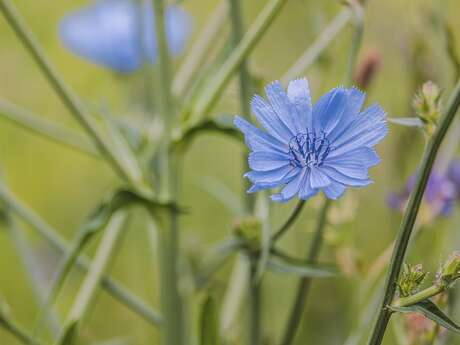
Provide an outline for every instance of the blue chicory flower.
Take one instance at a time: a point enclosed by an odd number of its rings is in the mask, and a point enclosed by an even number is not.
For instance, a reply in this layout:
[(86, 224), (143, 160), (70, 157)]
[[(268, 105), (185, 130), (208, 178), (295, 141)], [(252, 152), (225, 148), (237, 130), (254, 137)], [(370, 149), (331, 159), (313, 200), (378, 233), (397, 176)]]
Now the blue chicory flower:
[[(439, 216), (448, 216), (451, 214), (456, 201), (460, 195), (460, 162), (455, 160), (450, 163), (446, 172), (442, 173), (435, 166), (428, 180), (424, 196), (424, 205), (421, 212), (425, 214), (423, 219), (430, 221)], [(416, 175), (409, 176), (409, 178), (403, 191), (399, 193), (391, 193), (387, 199), (387, 204), (392, 208), (402, 212), (406, 206), (409, 197), (415, 186)]]
[(297, 195), (300, 199), (307, 200), (322, 190), (329, 199), (337, 199), (342, 195), (348, 186), (357, 187), (366, 186), (372, 182), (368, 176), (368, 169), (379, 163), (380, 159), (373, 147), (387, 135), (386, 115), (382, 108), (375, 104), (361, 111), (366, 95), (355, 88), (347, 89), (339, 86), (322, 96), (312, 107), (308, 81), (304, 79), (298, 79), (290, 82), (286, 93), (279, 81), (274, 82), (265, 88), (268, 101), (257, 95), (252, 100), (252, 109), (257, 119), (266, 131), (261, 130), (239, 116), (235, 117), (234, 123), (244, 134), (246, 142), (251, 151), (248, 160), (251, 171), (244, 175), (254, 184), (247, 192), (253, 192), (278, 187), (284, 187), (278, 194), (272, 195), (272, 201), (285, 202)]
[[(125, 73), (133, 72), (142, 66), (145, 61), (155, 63), (157, 59), (157, 46), (154, 25), (154, 17), (151, 1), (147, 1), (142, 5), (132, 0), (100, 0), (82, 9), (76, 11), (64, 17), (60, 24), (60, 36), (65, 46), (74, 53), (95, 63), (109, 68), (118, 72)], [(191, 18), (184, 10), (177, 6), (170, 6), (165, 10), (167, 38), (170, 50), (173, 55), (179, 54), (185, 46), (191, 30)]]

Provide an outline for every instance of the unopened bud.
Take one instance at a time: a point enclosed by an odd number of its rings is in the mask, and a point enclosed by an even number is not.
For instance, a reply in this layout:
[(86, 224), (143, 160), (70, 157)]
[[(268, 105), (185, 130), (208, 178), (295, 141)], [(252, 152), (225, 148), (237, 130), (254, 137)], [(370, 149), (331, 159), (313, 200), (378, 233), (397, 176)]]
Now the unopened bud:
[(437, 274), (437, 282), (438, 284), (447, 288), (451, 286), (460, 276), (460, 252), (454, 252), (445, 263), (441, 267)]
[(357, 86), (362, 89), (367, 90), (372, 82), (380, 67), (381, 63), (381, 53), (377, 50), (370, 50), (365, 53), (363, 58), (357, 67), (357, 71), (354, 79)]
[(424, 123), (429, 134), (432, 134), (436, 126), (441, 113), (441, 91), (437, 85), (430, 81), (424, 83), (419, 91), (415, 96), (413, 101), (413, 105), (417, 115)]
[(422, 265), (420, 264), (413, 266), (408, 264), (404, 264), (401, 276), (398, 282), (398, 291), (400, 297), (406, 297), (410, 296), (416, 292), (423, 281), (427, 273), (423, 269)]
[(236, 236), (240, 238), (248, 245), (250, 250), (258, 250), (260, 243), (260, 234), (262, 225), (259, 219), (250, 216), (237, 220), (234, 225), (233, 231)]

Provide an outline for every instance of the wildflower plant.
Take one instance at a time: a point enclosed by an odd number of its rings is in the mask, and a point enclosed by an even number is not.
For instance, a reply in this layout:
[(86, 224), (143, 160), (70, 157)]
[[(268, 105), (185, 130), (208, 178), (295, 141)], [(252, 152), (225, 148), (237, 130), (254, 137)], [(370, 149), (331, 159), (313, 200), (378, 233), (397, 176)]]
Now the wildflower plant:
[[(236, 343), (260, 345), (266, 342), (292, 345), (296, 337), (313, 279), (336, 277), (340, 283), (335, 262), (322, 261), (321, 251), (327, 226), (341, 227), (344, 221), (329, 222), (331, 205), (350, 187), (364, 187), (370, 185), (369, 169), (381, 162), (375, 147), (388, 133), (386, 112), (377, 104), (365, 106), (366, 94), (353, 86), (353, 77), (365, 88), (379, 71), (380, 55), (365, 59), (362, 70), (355, 72), (364, 29), (365, 1), (344, 1), (346, 8), (337, 15), (283, 76), (265, 87), (265, 97), (254, 95), (254, 79), (249, 58), (288, 0), (267, 0), (246, 31), (240, 0), (223, 0), (187, 52), (186, 45), (192, 29), (192, 16), (180, 5), (161, 0), (94, 0), (63, 17), (58, 29), (63, 45), (77, 55), (119, 73), (145, 72), (144, 64), (157, 65), (144, 76), (155, 81), (155, 114), (145, 119), (146, 126), (161, 123), (153, 138), (145, 136), (145, 150), (134, 150), (126, 132), (135, 137), (144, 135), (129, 126), (130, 118), (121, 124), (110, 117), (96, 114), (68, 86), (11, 0), (0, 0), (0, 11), (54, 90), (87, 136), (6, 102), (0, 101), (0, 116), (54, 141), (107, 163), (121, 180), (80, 225), (70, 242), (65, 240), (54, 227), (20, 200), (10, 189), (5, 181), (0, 180), (0, 226), (7, 228), (17, 251), (29, 268), (39, 263), (26, 238), (20, 236), (23, 222), (29, 225), (51, 248), (61, 255), (49, 290), (44, 293), (35, 285), (38, 306), (33, 324), (28, 330), (13, 319), (14, 314), (0, 309), (0, 327), (24, 344), (45, 345), (68, 345), (93, 341), (91, 332), (82, 332), (82, 327), (88, 327), (88, 317), (102, 289), (157, 330), (163, 345), (183, 345), (189, 342), (203, 344)], [(438, 176), (433, 169), (442, 142), (460, 105), (460, 82), (454, 89), (446, 105), (441, 104), (439, 87), (425, 83), (413, 104), (429, 135), (423, 158), (405, 191), (391, 200), (404, 215), (395, 241), (379, 258), (363, 284), (367, 295), (373, 295), (376, 277), (389, 266), (384, 292), (365, 305), (358, 329), (349, 333), (351, 341), (363, 339), (363, 330), (372, 330), (368, 345), (380, 345), (392, 313), (421, 313), (446, 329), (459, 334), (460, 327), (431, 299), (449, 290), (460, 277), (459, 254), (455, 253), (442, 265), (432, 285), (424, 289), (426, 274), (420, 265), (406, 265), (404, 260), (424, 195), (435, 215), (451, 213), (460, 189), (460, 169), (456, 161)], [(187, 158), (190, 139), (210, 131), (236, 140), (243, 147), (244, 177), (238, 180), (244, 190), (240, 196), (228, 189), (218, 189), (216, 193), (238, 221), (234, 222), (233, 231), (207, 250), (184, 250), (180, 237), (195, 231), (185, 232), (180, 218), (189, 212), (204, 212), (199, 201), (184, 206), (179, 186), (185, 172), (181, 164)], [(130, 219), (138, 215), (130, 210), (135, 207), (144, 209), (146, 217), (137, 219), (145, 222), (152, 240), (152, 252), (158, 255), (159, 310), (110, 276), (110, 265), (117, 255)], [(348, 71), (342, 86), (334, 88), (313, 102), (305, 72), (349, 22), (354, 26), (348, 61), (333, 61)], [(265, 300), (262, 295), (266, 272), (282, 277), (289, 276), (297, 279), (294, 301), (281, 316), (287, 315), (280, 335), (266, 332), (263, 317)], [(324, 194), (321, 210), (310, 210), (313, 231), (306, 256), (300, 257), (278, 240), (292, 230), (310, 199), (319, 194)], [(234, 123), (221, 122), (215, 106), (234, 76), (238, 77), (240, 116), (231, 117)], [(74, 266), (78, 267), (84, 277), (62, 320), (53, 308)], [(273, 219), (281, 204), (300, 199), (280, 226)], [(341, 253), (348, 272), (355, 272), (354, 251)], [(227, 17), (231, 23), (231, 33), (224, 44), (219, 44)], [(174, 76), (173, 56), (183, 52), (185, 60)], [(229, 278), (222, 279), (229, 258), (234, 266)], [(94, 256), (84, 255), (89, 243), (94, 243)], [(376, 305), (376, 322), (372, 328), (368, 323)], [(145, 92), (146, 104), (150, 104), (150, 89)], [(251, 110), (260, 127), (251, 122)], [(265, 190), (276, 190), (269, 198)], [(191, 329), (196, 320), (199, 330)], [(203, 68), (212, 59), (212, 67)], [(252, 184), (246, 192), (247, 179)]]

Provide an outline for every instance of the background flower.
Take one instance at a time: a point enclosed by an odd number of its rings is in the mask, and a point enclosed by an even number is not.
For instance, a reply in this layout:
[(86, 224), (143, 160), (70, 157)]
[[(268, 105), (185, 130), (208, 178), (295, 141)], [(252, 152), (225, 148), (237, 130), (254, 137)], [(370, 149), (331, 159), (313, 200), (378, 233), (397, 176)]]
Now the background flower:
[[(154, 16), (151, 1), (146, 1), (142, 6), (131, 0), (100, 0), (84, 8), (65, 16), (60, 25), (60, 36), (65, 46), (74, 53), (95, 63), (123, 73), (132, 72), (141, 67), (145, 59), (154, 64), (157, 59), (157, 46), (154, 28)], [(173, 55), (179, 54), (185, 46), (191, 30), (191, 18), (184, 10), (177, 6), (170, 6), (166, 11), (166, 28), (170, 50)]]
[(268, 102), (256, 94), (252, 101), (252, 109), (257, 119), (266, 130), (262, 131), (240, 117), (235, 118), (235, 125), (244, 133), (246, 142), (251, 150), (248, 161), (252, 170), (245, 175), (253, 184), (248, 193), (276, 187), (284, 186), (280, 193), (272, 196), (272, 200), (285, 203), (296, 195), (304, 200), (316, 195), (321, 189), (330, 200), (340, 198), (347, 186), (362, 187), (371, 183), (367, 170), (381, 161), (373, 148), (387, 133), (385, 113), (378, 105), (373, 105), (361, 112), (365, 97), (364, 93), (356, 89), (335, 88), (320, 98), (312, 108), (308, 80), (300, 79), (289, 82), (287, 94), (279, 82), (274, 82), (266, 87)]

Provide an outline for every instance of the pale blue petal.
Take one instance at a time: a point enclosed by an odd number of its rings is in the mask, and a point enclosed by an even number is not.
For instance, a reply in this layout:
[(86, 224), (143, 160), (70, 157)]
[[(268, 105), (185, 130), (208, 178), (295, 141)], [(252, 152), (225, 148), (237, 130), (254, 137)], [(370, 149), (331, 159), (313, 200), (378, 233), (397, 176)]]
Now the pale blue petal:
[(296, 111), (295, 107), (291, 104), (287, 95), (283, 87), (279, 81), (275, 81), (267, 86), (265, 89), (267, 97), (273, 109), (277, 115), (279, 119), (290, 131), (291, 137), (305, 130), (302, 126)]
[(277, 116), (272, 107), (260, 96), (257, 95), (253, 97), (251, 104), (252, 109), (257, 119), (262, 126), (274, 137), (282, 141), (289, 141), (292, 136), (291, 132)]
[(322, 166), (321, 171), (326, 174), (329, 178), (344, 185), (349, 186), (359, 187), (368, 185), (372, 183), (372, 180), (368, 179), (360, 179), (348, 176), (343, 174), (337, 170), (331, 167), (326, 166)]
[(286, 202), (293, 198), (300, 191), (301, 183), (303, 180), (307, 169), (303, 169), (302, 171), (285, 186), (279, 194), (274, 195), (270, 196), (273, 201), (282, 202)]
[(245, 140), (250, 149), (254, 151), (269, 151), (277, 153), (283, 153), (288, 152), (288, 146), (266, 133), (251, 124), (240, 116), (235, 116), (234, 120), (234, 124), (245, 136)]
[(246, 177), (254, 183), (258, 183), (275, 182), (279, 184), (285, 184), (300, 171), (296, 168), (289, 165), (278, 168), (268, 171), (251, 171), (246, 173), (243, 177)]
[(350, 88), (352, 89), (347, 89), (347, 103), (343, 115), (340, 120), (340, 122), (328, 135), (328, 139), (332, 142), (351, 124), (359, 115), (364, 103), (365, 99), (365, 93), (355, 88)]
[(301, 184), (300, 190), (299, 193), (299, 198), (303, 200), (306, 200), (312, 197), (318, 193), (320, 189), (312, 189), (309, 182), (310, 173), (307, 171)]
[(365, 180), (368, 179), (368, 168), (362, 164), (358, 161), (354, 159), (353, 160), (341, 159), (342, 160), (337, 160), (332, 163), (323, 165), (323, 167), (328, 167), (333, 168), (342, 174), (353, 178)]
[(328, 186), (324, 188), (323, 187), (323, 191), (328, 198), (334, 200), (338, 199), (341, 195), (345, 192), (346, 188), (343, 184), (337, 182), (333, 182)]
[(361, 147), (342, 154), (336, 155), (334, 151), (328, 155), (324, 162), (325, 165), (329, 165), (333, 166), (336, 161), (340, 161), (344, 160), (351, 161), (364, 165), (367, 168), (374, 166), (380, 163), (380, 159), (378, 155), (375, 150), (375, 149), (367, 147)]
[(320, 168), (312, 167), (310, 170), (310, 177), (309, 175), (310, 185), (312, 189), (315, 189), (322, 188), (328, 186), (331, 182), (330, 178), (325, 174), (322, 172)]
[(313, 108), (313, 128), (319, 132), (323, 132), (329, 134), (341, 120), (347, 104), (347, 90), (343, 88), (335, 88), (321, 97), (315, 104)]
[(290, 165), (290, 156), (287, 154), (277, 153), (266, 151), (256, 151), (249, 154), (248, 162), (251, 169), (259, 171), (267, 171), (279, 168), (285, 166)]
[(295, 107), (299, 116), (300, 123), (304, 129), (308, 128), (312, 128), (312, 105), (311, 98), (308, 81), (305, 79), (297, 79), (290, 82), (288, 86), (287, 94), (290, 101)]
[(385, 118), (385, 113), (381, 107), (375, 104), (368, 108), (353, 121), (340, 136), (332, 143), (335, 149), (331, 154), (331, 156), (336, 156), (363, 146), (371, 147), (378, 143), (378, 142), (384, 138), (388, 131), (388, 130)]

